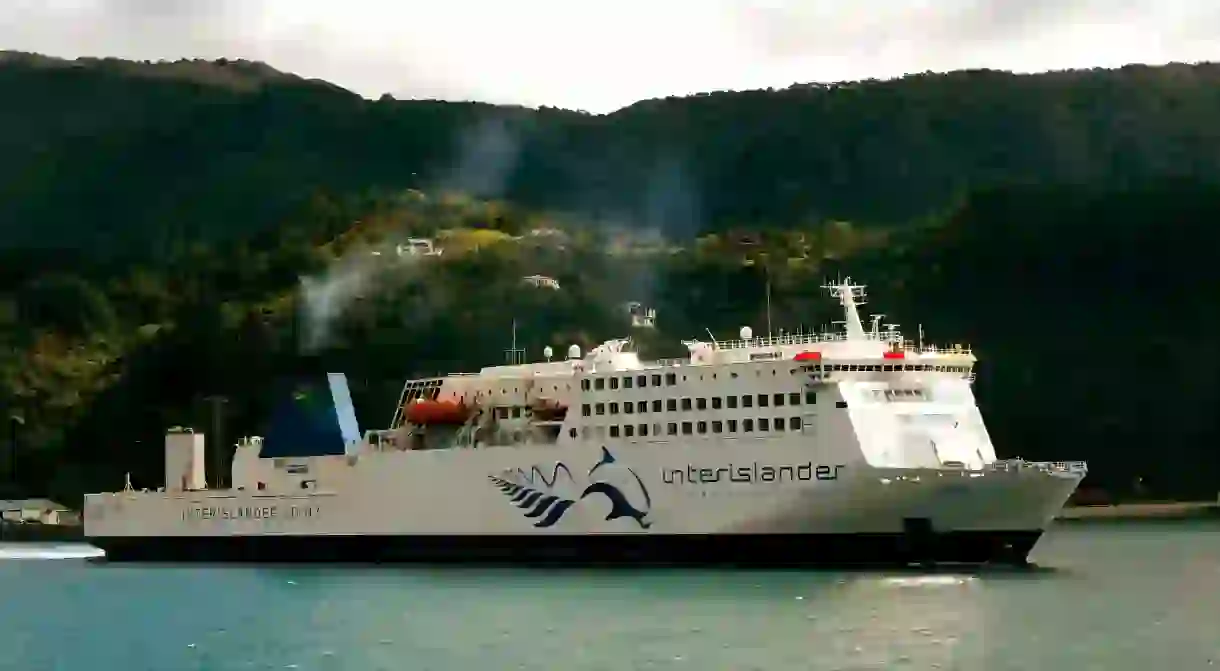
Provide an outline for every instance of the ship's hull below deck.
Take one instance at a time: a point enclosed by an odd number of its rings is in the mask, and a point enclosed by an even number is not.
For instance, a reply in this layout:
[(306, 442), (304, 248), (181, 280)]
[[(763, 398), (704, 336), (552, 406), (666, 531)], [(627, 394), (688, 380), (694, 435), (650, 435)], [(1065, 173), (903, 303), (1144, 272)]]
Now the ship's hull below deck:
[(86, 540), (106, 553), (105, 561), (243, 563), (421, 563), (577, 566), (719, 566), (752, 567), (806, 566), (816, 567), (899, 566), (914, 564), (995, 564), (1024, 565), (1042, 530), (934, 531), (915, 521), (902, 533), (676, 535), (672, 534), (505, 535), (250, 535), (236, 536), (94, 537)]

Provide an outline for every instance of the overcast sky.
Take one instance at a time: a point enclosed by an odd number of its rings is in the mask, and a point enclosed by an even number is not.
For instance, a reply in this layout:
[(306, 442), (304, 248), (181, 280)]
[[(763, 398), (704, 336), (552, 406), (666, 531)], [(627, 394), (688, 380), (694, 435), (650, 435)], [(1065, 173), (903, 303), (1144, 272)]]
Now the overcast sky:
[(826, 82), (978, 67), (1024, 71), (1176, 61), (1220, 60), (1220, 3), (1207, 0), (629, 0), (0, 0), (0, 47), (65, 57), (112, 56), (131, 59), (240, 58), (264, 61), (281, 70), (324, 79), (372, 98), (387, 91), (400, 98), (424, 97), (557, 106), (605, 113), (640, 99), (713, 90), (788, 86), (795, 82)]

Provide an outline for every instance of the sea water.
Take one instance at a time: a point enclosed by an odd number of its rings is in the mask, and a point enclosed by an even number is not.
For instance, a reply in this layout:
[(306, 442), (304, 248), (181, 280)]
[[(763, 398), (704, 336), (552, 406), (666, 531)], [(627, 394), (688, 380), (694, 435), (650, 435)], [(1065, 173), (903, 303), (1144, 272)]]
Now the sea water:
[(1083, 670), (1220, 669), (1220, 523), (1060, 524), (1035, 549), (1036, 570), (918, 571), (536, 570), (532, 569), (170, 566), (95, 564), (81, 559), (92, 551), (82, 546), (0, 545), (0, 671), (81, 670), (95, 671), (284, 669), (317, 670), (475, 670), (690, 669), (694, 670), (875, 669)]

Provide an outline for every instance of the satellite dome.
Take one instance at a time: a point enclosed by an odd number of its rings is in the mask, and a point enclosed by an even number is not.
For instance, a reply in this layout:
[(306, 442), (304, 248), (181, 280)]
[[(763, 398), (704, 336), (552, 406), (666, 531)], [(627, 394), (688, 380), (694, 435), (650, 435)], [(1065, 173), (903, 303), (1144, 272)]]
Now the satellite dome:
[(753, 335), (751, 327), (747, 326), (743, 326), (740, 330), (740, 335), (741, 339), (746, 340), (751, 340)]
[(543, 348), (543, 354), (546, 359), (551, 359), (553, 355), (553, 351), (552, 347), (548, 345)]
[(577, 359), (581, 357), (581, 350), (579, 345), (573, 344), (568, 349), (568, 358), (573, 359)]

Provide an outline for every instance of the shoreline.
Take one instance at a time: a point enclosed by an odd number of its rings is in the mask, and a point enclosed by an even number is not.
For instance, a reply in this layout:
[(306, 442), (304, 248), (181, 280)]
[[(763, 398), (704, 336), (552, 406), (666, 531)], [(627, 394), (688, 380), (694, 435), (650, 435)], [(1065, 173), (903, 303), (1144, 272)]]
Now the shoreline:
[(0, 524), (0, 543), (43, 543), (66, 542), (84, 542), (83, 526), (78, 525), (62, 525), (18, 524), (5, 522)]
[(1220, 501), (1199, 502), (1132, 503), (1111, 505), (1083, 506), (1065, 507), (1055, 518), (1055, 522), (1108, 522), (1205, 520), (1209, 519), (1220, 520)]

